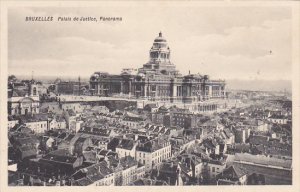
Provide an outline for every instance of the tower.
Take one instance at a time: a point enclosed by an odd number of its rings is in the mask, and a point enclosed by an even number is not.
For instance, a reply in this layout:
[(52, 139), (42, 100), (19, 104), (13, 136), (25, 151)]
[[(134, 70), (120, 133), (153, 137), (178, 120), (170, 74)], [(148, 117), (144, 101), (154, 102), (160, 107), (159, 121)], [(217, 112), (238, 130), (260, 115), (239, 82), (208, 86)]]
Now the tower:
[(140, 73), (153, 73), (167, 75), (172, 74), (176, 74), (177, 72), (175, 68), (175, 65), (170, 61), (170, 57), (171, 51), (169, 47), (165, 38), (163, 36), (161, 31), (158, 36), (154, 40), (153, 44), (149, 52), (149, 59), (148, 63), (144, 64), (142, 69), (141, 67), (139, 70)]
[(38, 96), (38, 89), (36, 84), (30, 84), (30, 96)]

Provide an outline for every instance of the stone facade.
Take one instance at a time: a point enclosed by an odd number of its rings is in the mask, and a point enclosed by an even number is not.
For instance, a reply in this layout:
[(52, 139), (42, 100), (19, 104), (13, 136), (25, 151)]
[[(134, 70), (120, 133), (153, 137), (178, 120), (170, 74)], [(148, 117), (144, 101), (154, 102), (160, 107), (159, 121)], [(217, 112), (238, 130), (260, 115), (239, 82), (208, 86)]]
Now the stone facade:
[(25, 86), (25, 88), (16, 87), (13, 85), (9, 85), (8, 92), (8, 114), (11, 115), (21, 115), (34, 114), (38, 114), (39, 112), (39, 101), (40, 101), (38, 92), (38, 88), (36, 84), (34, 83), (29, 83), (31, 84)]
[(90, 92), (94, 95), (106, 96), (125, 95), (131, 98), (140, 98), (152, 101), (159, 101), (171, 103), (190, 103), (199, 102), (215, 98), (225, 98), (225, 81), (221, 80), (211, 80), (208, 75), (190, 74), (183, 76), (176, 70), (176, 66), (171, 61), (171, 51), (165, 39), (160, 32), (159, 35), (154, 41), (153, 45), (150, 50), (150, 57), (149, 61), (137, 70), (131, 69), (124, 69), (120, 75), (112, 75), (105, 72), (95, 72), (90, 78)]

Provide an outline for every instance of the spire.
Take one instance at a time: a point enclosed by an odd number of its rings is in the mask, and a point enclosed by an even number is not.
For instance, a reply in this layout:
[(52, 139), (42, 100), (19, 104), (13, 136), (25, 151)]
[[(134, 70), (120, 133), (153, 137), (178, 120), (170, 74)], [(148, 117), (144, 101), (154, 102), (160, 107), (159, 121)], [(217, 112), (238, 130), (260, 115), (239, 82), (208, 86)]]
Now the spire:
[(162, 32), (160, 31), (159, 33), (159, 37), (162, 37)]

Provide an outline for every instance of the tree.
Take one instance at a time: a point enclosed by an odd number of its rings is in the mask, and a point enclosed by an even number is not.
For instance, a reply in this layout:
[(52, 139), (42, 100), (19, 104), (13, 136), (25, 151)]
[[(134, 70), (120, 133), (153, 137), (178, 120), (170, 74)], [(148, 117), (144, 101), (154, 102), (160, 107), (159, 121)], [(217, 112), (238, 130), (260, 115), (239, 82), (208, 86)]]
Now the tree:
[(17, 79), (15, 75), (10, 75), (8, 78), (8, 82), (15, 82)]

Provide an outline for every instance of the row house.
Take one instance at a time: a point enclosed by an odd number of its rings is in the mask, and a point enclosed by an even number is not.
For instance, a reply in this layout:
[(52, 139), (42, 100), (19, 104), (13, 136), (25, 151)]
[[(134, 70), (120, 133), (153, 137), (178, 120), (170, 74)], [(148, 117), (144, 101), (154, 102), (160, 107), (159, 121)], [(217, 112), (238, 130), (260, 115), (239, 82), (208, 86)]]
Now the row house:
[(145, 119), (141, 117), (125, 116), (122, 120), (121, 118), (120, 124), (125, 125), (132, 129), (135, 129), (143, 126), (144, 124)]
[(64, 117), (59, 115), (55, 116), (52, 120), (50, 120), (49, 124), (49, 128), (50, 130), (55, 129), (66, 129), (67, 127), (67, 123)]
[(35, 115), (27, 116), (21, 116), (20, 119), (20, 123), (25, 125), (27, 127), (33, 131), (35, 132), (33, 133), (41, 134), (48, 130), (48, 115), (46, 114), (33, 114)]
[(204, 164), (203, 169), (204, 177), (208, 177), (210, 179), (215, 179), (217, 175), (221, 173), (226, 167), (226, 157), (223, 157), (219, 158), (210, 158), (207, 160), (202, 160), (204, 161), (203, 166)]
[(145, 166), (138, 163), (133, 157), (129, 156), (124, 157), (120, 158), (116, 158), (111, 156), (108, 156), (106, 160), (111, 168), (114, 172), (115, 176), (115, 185), (117, 186), (121, 186), (128, 185), (138, 179), (140, 179), (144, 177), (145, 173)]
[(129, 156), (133, 157), (135, 160), (136, 154), (136, 148), (138, 144), (138, 143), (132, 140), (128, 139), (122, 139), (119, 143), (117, 147), (116, 146), (116, 151), (121, 159), (123, 157)]
[(136, 160), (142, 164), (146, 166), (145, 167), (146, 172), (147, 172), (156, 167), (165, 160), (171, 158), (171, 146), (170, 142), (163, 139), (157, 138), (143, 143), (139, 143), (139, 144), (136, 149)]

